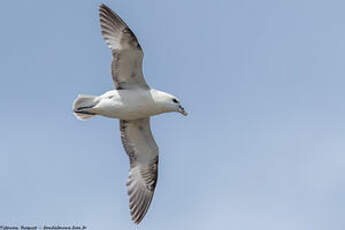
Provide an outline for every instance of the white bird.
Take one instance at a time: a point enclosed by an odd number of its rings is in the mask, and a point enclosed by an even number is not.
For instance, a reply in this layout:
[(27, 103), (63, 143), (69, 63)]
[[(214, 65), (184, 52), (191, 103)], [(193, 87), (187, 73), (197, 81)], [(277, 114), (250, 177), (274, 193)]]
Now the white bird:
[(130, 170), (128, 179), (126, 184), (128, 190), (130, 211), (132, 220), (137, 224), (141, 222), (145, 215), (151, 203), (157, 181), (158, 171), (158, 147), (153, 138), (150, 127), (150, 116), (168, 112), (178, 112), (186, 116), (187, 114), (177, 98), (172, 95), (149, 87), (145, 81), (142, 70), (143, 52), (141, 47), (135, 35), (122, 19), (108, 7), (103, 4), (99, 6), (99, 14), (102, 34), (113, 55), (113, 60), (111, 66), (112, 77), (115, 85), (115, 89), (107, 92), (100, 96), (79, 95), (74, 102), (73, 107), (73, 111), (76, 117), (81, 120), (85, 120), (97, 115), (101, 115), (107, 117), (120, 119), (121, 140), (130, 160)]

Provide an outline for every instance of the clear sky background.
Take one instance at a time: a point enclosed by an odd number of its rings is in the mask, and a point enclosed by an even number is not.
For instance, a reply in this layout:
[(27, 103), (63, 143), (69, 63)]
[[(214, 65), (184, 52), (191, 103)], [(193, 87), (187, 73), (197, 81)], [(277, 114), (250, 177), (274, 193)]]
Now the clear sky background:
[[(345, 91), (345, 24), (345, 1), (293, 0), (246, 0), (184, 1), (110, 0), (104, 2), (119, 14), (130, 26), (137, 36), (145, 52), (144, 71), (148, 83), (153, 87), (176, 95), (190, 114), (187, 118), (174, 113), (157, 116), (152, 119), (152, 129), (160, 150), (159, 179), (152, 205), (139, 229), (164, 230), (186, 229), (291, 230), (345, 230)], [(136, 229), (130, 218), (125, 184), (128, 174), (129, 162), (121, 144), (118, 121), (100, 117), (82, 123), (72, 115), (72, 102), (79, 93), (98, 95), (113, 88), (110, 72), (111, 53), (103, 41), (98, 20), (98, 6), (102, 1), (7, 1), (0, 2), (0, 99), (0, 225), (87, 225), (89, 230), (108, 229)]]

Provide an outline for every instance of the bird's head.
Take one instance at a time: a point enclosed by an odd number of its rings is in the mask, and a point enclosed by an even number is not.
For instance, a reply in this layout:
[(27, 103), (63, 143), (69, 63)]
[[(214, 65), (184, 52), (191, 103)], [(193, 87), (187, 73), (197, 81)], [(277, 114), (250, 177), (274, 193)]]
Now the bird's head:
[(175, 111), (180, 113), (184, 115), (185, 116), (189, 115), (188, 114), (185, 110), (184, 107), (182, 107), (179, 100), (175, 97), (171, 98), (171, 100), (172, 105), (175, 109)]
[(185, 116), (189, 115), (188, 114), (185, 110), (180, 103), (179, 99), (176, 97), (167, 93), (163, 93), (164, 107), (169, 111), (174, 112), (178, 112), (184, 115)]

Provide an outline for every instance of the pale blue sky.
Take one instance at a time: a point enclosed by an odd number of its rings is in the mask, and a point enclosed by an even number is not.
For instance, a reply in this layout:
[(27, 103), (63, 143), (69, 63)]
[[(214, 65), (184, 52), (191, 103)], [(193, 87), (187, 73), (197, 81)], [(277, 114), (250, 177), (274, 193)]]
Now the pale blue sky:
[[(291, 0), (225, 0), (205, 1), (116, 0), (104, 2), (125, 20), (136, 34), (145, 52), (144, 65), (145, 76), (151, 86), (174, 94), (179, 97), (190, 114), (187, 118), (173, 113), (152, 118), (152, 128), (160, 150), (159, 180), (151, 207), (139, 229), (172, 229), (305, 230), (343, 230), (345, 226), (345, 91), (345, 24), (345, 1)], [(113, 87), (110, 72), (111, 54), (101, 37), (97, 10), (101, 1), (7, 1), (0, 2), (0, 77), (1, 118), (0, 123), (0, 224), (64, 225), (81, 224), (91, 229), (136, 229), (130, 220), (125, 184), (129, 163), (121, 144), (117, 121), (100, 117), (84, 122), (77, 120), (72, 113), (72, 102), (79, 93), (100, 94)]]

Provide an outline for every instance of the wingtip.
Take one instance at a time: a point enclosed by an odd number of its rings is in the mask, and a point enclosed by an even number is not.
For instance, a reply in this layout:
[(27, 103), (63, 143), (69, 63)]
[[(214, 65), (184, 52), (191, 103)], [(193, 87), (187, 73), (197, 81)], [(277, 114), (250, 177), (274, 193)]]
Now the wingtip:
[(103, 3), (102, 3), (98, 6), (98, 10), (100, 14), (102, 11), (105, 12), (111, 10), (108, 6)]
[(99, 4), (98, 8), (102, 8), (107, 7), (104, 3), (100, 3), (102, 4)]
[(139, 225), (142, 221), (145, 215), (141, 216), (133, 216), (132, 214), (131, 218), (134, 224)]
[(137, 220), (134, 218), (132, 218), (133, 223), (137, 225), (139, 225), (141, 221), (142, 220)]
[(112, 11), (110, 7), (109, 7), (103, 3), (101, 3), (98, 8), (100, 12), (101, 11), (103, 10), (108, 11)]

